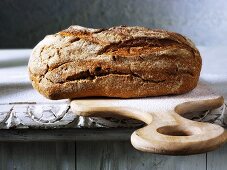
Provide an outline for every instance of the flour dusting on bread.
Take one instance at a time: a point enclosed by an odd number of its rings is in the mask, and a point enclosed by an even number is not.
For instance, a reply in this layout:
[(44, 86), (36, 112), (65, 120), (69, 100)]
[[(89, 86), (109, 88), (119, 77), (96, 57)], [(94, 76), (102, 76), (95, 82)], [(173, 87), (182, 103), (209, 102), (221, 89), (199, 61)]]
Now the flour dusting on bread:
[(98, 96), (129, 98), (175, 94), (180, 94), (185, 93), (195, 88), (198, 82), (202, 63), (199, 52), (193, 43), (187, 38), (179, 34), (162, 30), (154, 30), (142, 27), (134, 27), (120, 26), (107, 29), (95, 29), (78, 26), (72, 26), (67, 29), (55, 34), (47, 36), (33, 49), (28, 66), (30, 77), (33, 87), (45, 96), (51, 99), (76, 98)]

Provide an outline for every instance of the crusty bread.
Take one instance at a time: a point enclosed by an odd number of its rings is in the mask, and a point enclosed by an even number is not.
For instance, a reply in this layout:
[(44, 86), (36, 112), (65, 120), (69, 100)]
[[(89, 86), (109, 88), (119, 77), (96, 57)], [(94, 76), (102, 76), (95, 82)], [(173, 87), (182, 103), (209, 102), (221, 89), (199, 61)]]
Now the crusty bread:
[(179, 34), (162, 30), (154, 30), (141, 27), (134, 27), (120, 26), (107, 29), (96, 29), (86, 28), (79, 26), (72, 26), (67, 29), (53, 35), (46, 36), (33, 50), (28, 65), (33, 87), (46, 97), (52, 99), (75, 98), (93, 96), (101, 96), (127, 98), (154, 96), (185, 93), (196, 87), (200, 74), (202, 62), (199, 52), (191, 41), (185, 37)]

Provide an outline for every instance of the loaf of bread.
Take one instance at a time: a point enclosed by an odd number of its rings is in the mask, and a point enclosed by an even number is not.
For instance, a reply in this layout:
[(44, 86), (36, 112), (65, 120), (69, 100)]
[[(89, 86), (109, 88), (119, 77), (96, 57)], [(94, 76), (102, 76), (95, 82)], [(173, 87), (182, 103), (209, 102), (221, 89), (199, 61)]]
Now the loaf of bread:
[(120, 26), (107, 29), (94, 29), (77, 26), (72, 26), (67, 29), (52, 35), (46, 36), (33, 50), (28, 65), (30, 77), (33, 87), (48, 98), (53, 99), (76, 98), (94, 96), (100, 96), (126, 98), (144, 97), (186, 93), (196, 87), (200, 74), (202, 62), (199, 52), (193, 43), (187, 38), (179, 34), (162, 30), (154, 30), (142, 27), (134, 27)]

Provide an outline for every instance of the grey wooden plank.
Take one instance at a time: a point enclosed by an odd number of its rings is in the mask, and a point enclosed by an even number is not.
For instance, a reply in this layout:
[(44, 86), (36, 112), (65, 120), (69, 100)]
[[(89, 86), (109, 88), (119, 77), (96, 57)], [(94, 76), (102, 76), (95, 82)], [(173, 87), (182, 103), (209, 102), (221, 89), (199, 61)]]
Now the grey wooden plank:
[(100, 169), (105, 170), (120, 169), (139, 170), (144, 169), (153, 170), (151, 169), (160, 170), (189, 170), (193, 169), (204, 170), (206, 169), (206, 154), (195, 155), (189, 156), (174, 156), (156, 155), (154, 154), (141, 152), (136, 150), (131, 146), (130, 142), (115, 142), (111, 141), (105, 142), (107, 141), (86, 142), (78, 141), (76, 147), (77, 147), (76, 152), (77, 165), (77, 169), (90, 170), (90, 169), (94, 170), (98, 170)]
[(11, 160), (12, 150), (12, 146), (11, 148), (10, 143), (6, 143), (4, 144), (0, 143), (0, 169), (3, 170), (8, 170), (13, 169), (12, 164), (13, 166), (12, 158)]
[(75, 158), (75, 142), (57, 142), (56, 145), (56, 162), (57, 170), (74, 170), (75, 168), (75, 163), (76, 165)]
[(8, 129), (10, 130), (2, 129), (0, 131), (0, 140), (1, 142), (16, 141), (65, 141), (72, 141), (85, 140), (89, 141), (102, 140), (129, 140), (131, 135), (135, 129), (133, 128), (92, 128), (88, 129), (78, 128), (76, 129)]
[(0, 161), (1, 169), (14, 170), (46, 170), (67, 169), (75, 169), (75, 161), (74, 156), (75, 151), (74, 142), (70, 143), (65, 142), (61, 143), (51, 142), (35, 142), (25, 143), (27, 142), (20, 143), (10, 142), (12, 143), (7, 142), (9, 143), (0, 143)]
[(222, 146), (218, 149), (212, 152), (207, 153), (207, 170), (226, 170), (227, 168), (227, 145), (223, 145), (225, 146)]

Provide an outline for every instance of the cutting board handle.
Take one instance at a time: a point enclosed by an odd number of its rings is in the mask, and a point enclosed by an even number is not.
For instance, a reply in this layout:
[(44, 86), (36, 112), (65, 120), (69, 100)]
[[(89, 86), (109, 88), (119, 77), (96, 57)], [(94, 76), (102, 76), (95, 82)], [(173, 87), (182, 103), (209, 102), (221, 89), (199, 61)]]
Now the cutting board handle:
[[(213, 150), (221, 145), (225, 143), (227, 135), (226, 131), (220, 126), (213, 124), (193, 121), (183, 117), (174, 111), (178, 109), (168, 111), (168, 113), (163, 112), (155, 113), (146, 113), (134, 108), (122, 107), (117, 108), (107, 104), (105, 106), (103, 103), (102, 107), (95, 107), (89, 108), (85, 105), (83, 108), (80, 104), (81, 113), (80, 111), (80, 116), (93, 116), (97, 117), (120, 116), (128, 117), (142, 121), (147, 125), (133, 132), (131, 136), (131, 142), (133, 146), (137, 149), (142, 151), (162, 154), (171, 155), (185, 155), (201, 153), (207, 152)], [(197, 107), (198, 103), (197, 101), (195, 105), (191, 102), (192, 103), (187, 103), (189, 109), (190, 107), (193, 111), (199, 110)], [(183, 110), (179, 106), (178, 110), (182, 113), (187, 111), (187, 109)], [(202, 103), (199, 104), (201, 110)], [(206, 101), (203, 109), (205, 109)]]
[(177, 96), (159, 97), (140, 99), (106, 99), (74, 100), (71, 102), (72, 110), (77, 114), (84, 116), (96, 116), (100, 117), (119, 116), (123, 116), (136, 119), (145, 122), (145, 126), (133, 132), (131, 136), (131, 142), (134, 147), (142, 151), (162, 154), (177, 155), (184, 155), (201, 153), (210, 151), (215, 149), (227, 141), (227, 134), (223, 127), (214, 124), (198, 122), (186, 119), (180, 115), (186, 113), (208, 110), (220, 107), (224, 101), (223, 97), (215, 94), (207, 86), (199, 85), (196, 89), (189, 93)]
[(208, 123), (197, 122), (186, 119), (182, 117), (173, 111), (167, 114), (173, 117), (172, 121), (160, 120), (156, 120), (152, 122), (148, 125), (142, 128), (135, 131), (131, 136), (131, 142), (134, 147), (142, 151), (162, 154), (177, 155), (185, 155), (201, 153), (207, 152), (213, 150), (222, 144), (226, 142), (226, 131), (220, 126)]

